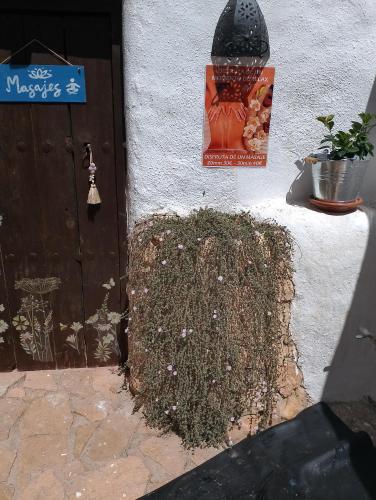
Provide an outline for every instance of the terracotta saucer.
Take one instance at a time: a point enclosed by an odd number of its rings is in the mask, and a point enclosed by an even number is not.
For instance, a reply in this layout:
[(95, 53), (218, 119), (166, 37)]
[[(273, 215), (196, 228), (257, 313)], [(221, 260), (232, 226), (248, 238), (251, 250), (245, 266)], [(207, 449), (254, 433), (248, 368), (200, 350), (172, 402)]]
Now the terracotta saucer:
[(362, 198), (358, 198), (355, 200), (347, 202), (341, 202), (321, 200), (311, 197), (309, 200), (311, 204), (317, 207), (322, 210), (330, 212), (340, 213), (344, 213), (352, 211), (356, 209), (364, 203), (364, 201)]

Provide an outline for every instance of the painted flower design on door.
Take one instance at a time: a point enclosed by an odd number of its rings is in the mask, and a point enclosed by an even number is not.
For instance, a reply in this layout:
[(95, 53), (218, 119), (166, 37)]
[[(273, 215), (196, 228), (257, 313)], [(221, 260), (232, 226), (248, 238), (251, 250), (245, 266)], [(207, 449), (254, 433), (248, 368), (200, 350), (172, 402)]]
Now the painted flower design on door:
[[(5, 339), (3, 334), (5, 334), (9, 327), (8, 323), (3, 319), (0, 319), (0, 344), (4, 344), (5, 343)], [(5, 310), (5, 308), (3, 304), (0, 304), (0, 313), (3, 313)]]
[(96, 313), (87, 319), (86, 324), (91, 326), (96, 332), (96, 341), (97, 345), (94, 356), (99, 362), (104, 363), (110, 360), (112, 354), (120, 355), (119, 345), (117, 339), (117, 327), (125, 315), (109, 310), (108, 303), (111, 289), (115, 287), (115, 282), (113, 278), (111, 278), (108, 283), (104, 283), (102, 286), (107, 290), (102, 305), (97, 309)]
[[(110, 360), (112, 354), (120, 355), (120, 351), (117, 338), (117, 327), (126, 315), (109, 310), (108, 304), (111, 291), (116, 285), (115, 281), (112, 277), (108, 282), (101, 286), (107, 290), (102, 303), (93, 315), (88, 318), (85, 323), (87, 329), (93, 329), (95, 333), (96, 348), (93, 356), (101, 363), (105, 363)], [(80, 322), (75, 321), (70, 324), (60, 323), (60, 330), (68, 332), (65, 342), (69, 347), (80, 353), (78, 333), (85, 327)]]
[[(53, 312), (50, 299), (50, 294), (61, 287), (61, 280), (55, 277), (30, 279), (25, 278), (15, 282), (15, 289), (23, 291), (24, 295), (21, 299), (21, 305), (13, 319), (12, 324), (19, 336), (21, 346), (26, 353), (31, 356), (34, 361), (49, 362), (54, 360), (51, 344), (51, 338), (53, 331)], [(111, 291), (116, 285), (112, 277), (109, 282), (101, 285), (106, 290), (103, 301), (95, 313), (86, 320), (85, 328), (94, 330), (96, 346), (94, 356), (100, 364), (108, 362), (113, 354), (120, 355), (120, 351), (117, 336), (117, 327), (126, 315), (110, 310), (108, 304)], [(80, 353), (79, 333), (85, 326), (78, 321), (66, 323), (60, 323), (60, 333), (66, 332), (65, 344)], [(7, 323), (0, 319), (0, 334), (8, 329)]]
[(61, 284), (61, 279), (54, 277), (48, 278), (38, 278), (34, 279), (24, 278), (15, 282), (15, 289), (23, 291), (24, 295), (21, 299), (21, 305), (17, 313), (13, 318), (12, 323), (19, 336), (21, 346), (26, 353), (32, 356), (33, 360), (43, 362), (48, 362), (53, 361), (53, 356), (51, 346), (51, 336), (53, 329), (53, 313), (49, 299), (49, 295), (55, 290), (59, 289)]

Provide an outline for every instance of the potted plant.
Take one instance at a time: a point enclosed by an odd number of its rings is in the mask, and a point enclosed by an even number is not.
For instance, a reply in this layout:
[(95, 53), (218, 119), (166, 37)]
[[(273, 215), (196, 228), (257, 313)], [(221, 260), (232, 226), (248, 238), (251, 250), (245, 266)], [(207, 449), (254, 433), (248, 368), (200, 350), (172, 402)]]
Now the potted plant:
[(369, 139), (369, 133), (376, 125), (376, 115), (368, 113), (359, 113), (360, 121), (353, 121), (351, 127), (348, 132), (340, 131), (333, 133), (335, 115), (321, 116), (316, 119), (323, 124), (329, 132), (325, 135), (320, 148), (323, 152), (307, 157), (306, 161), (312, 165), (314, 196), (311, 202), (327, 202), (339, 206), (346, 203), (351, 209), (351, 205), (356, 206), (362, 203), (359, 194), (362, 182), (369, 163), (370, 156), (374, 154), (374, 146)]

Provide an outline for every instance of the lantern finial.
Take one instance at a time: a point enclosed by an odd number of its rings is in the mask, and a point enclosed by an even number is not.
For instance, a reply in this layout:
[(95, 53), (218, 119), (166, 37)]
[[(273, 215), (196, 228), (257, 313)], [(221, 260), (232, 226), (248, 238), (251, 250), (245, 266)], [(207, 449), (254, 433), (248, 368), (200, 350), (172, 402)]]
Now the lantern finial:
[(261, 65), (265, 65), (270, 56), (268, 32), (264, 17), (256, 0), (229, 0), (218, 22), (215, 33), (212, 50), (212, 58), (214, 64), (220, 64), (224, 59), (229, 63), (234, 64), (252, 64), (252, 61)]

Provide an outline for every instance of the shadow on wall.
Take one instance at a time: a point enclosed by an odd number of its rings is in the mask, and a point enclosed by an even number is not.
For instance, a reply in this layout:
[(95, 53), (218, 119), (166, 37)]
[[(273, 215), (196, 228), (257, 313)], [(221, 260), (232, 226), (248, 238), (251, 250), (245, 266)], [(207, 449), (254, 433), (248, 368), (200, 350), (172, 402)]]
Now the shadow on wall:
[[(362, 195), (366, 202), (363, 211), (367, 215), (369, 223), (369, 237), (364, 259), (353, 298), (339, 343), (331, 365), (328, 369), (328, 377), (323, 393), (322, 399), (326, 401), (357, 401), (366, 396), (370, 396), (376, 400), (376, 262), (376, 158), (371, 163), (363, 186)], [(376, 114), (376, 79), (367, 106), (367, 112)], [(376, 130), (374, 129), (371, 139), (376, 145)]]
[[(322, 397), (322, 401), (358, 401), (369, 395), (376, 400), (376, 158), (372, 161), (363, 185), (362, 194), (366, 204), (362, 209), (369, 219), (369, 237), (365, 255), (355, 291), (342, 334), (332, 361), (331, 366), (326, 368), (328, 375)], [(292, 185), (286, 198), (288, 204), (309, 207), (308, 199), (312, 193), (311, 166), (306, 166), (299, 160), (296, 165), (300, 171)], [(376, 114), (376, 79), (367, 106), (367, 111)], [(373, 132), (372, 142), (376, 145), (376, 128)]]
[(287, 204), (297, 206), (303, 206), (309, 208), (310, 206), (308, 200), (312, 193), (312, 167), (310, 164), (306, 164), (301, 160), (297, 160), (295, 164), (299, 172), (297, 176), (290, 187), (289, 191), (286, 196), (286, 200)]

